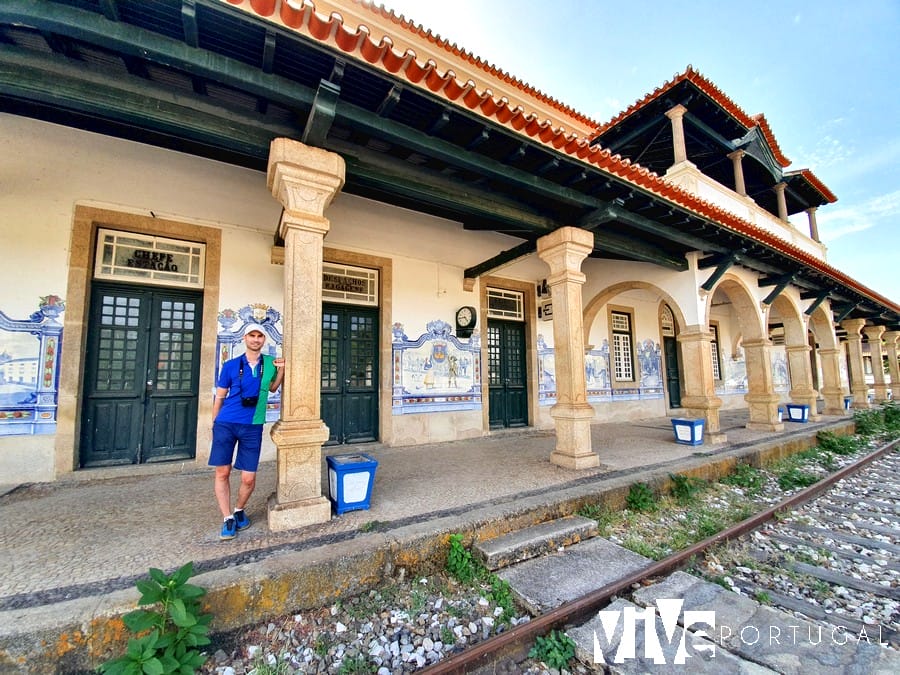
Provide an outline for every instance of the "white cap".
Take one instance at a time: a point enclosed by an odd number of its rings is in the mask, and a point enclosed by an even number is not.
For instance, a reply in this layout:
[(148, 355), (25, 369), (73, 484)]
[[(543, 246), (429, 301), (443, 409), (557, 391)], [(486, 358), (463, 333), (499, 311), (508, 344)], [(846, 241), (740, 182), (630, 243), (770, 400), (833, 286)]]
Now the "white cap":
[(252, 323), (246, 325), (243, 331), (242, 335), (246, 336), (248, 334), (255, 331), (259, 332), (266, 336), (266, 332), (262, 325), (256, 323)]

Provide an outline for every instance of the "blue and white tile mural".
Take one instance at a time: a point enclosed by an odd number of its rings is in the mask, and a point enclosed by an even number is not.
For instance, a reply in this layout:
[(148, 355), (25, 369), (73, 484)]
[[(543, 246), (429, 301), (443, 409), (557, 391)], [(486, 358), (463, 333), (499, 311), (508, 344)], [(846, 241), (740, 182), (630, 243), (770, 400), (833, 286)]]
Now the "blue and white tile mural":
[(458, 410), (476, 410), (482, 407), (481, 385), (480, 336), (477, 331), (466, 341), (461, 340), (451, 333), (451, 325), (439, 319), (426, 324), (426, 332), (411, 340), (407, 335), (402, 324), (396, 322), (392, 328), (392, 370), (393, 390), (392, 411), (394, 415), (414, 413), (443, 412)]
[[(228, 360), (244, 353), (243, 331), (247, 324), (255, 323), (261, 325), (265, 331), (267, 338), (262, 353), (274, 358), (282, 355), (283, 345), (283, 332), (280, 313), (266, 304), (258, 303), (244, 306), (237, 310), (227, 308), (218, 312), (217, 353), (215, 372), (215, 382), (217, 382), (221, 366)], [(281, 387), (276, 392), (269, 394), (266, 415), (266, 422), (279, 421), (281, 402)]]
[(65, 302), (57, 295), (48, 295), (40, 298), (37, 311), (24, 320), (13, 320), (0, 310), (0, 435), (33, 435), (54, 434), (56, 429), (60, 348), (63, 326), (59, 319), (65, 308)]
[[(662, 398), (663, 394), (661, 351), (659, 343), (651, 339), (645, 339), (637, 344), (637, 355), (640, 372), (640, 380), (631, 387), (611, 387), (610, 349), (608, 340), (604, 339), (599, 348), (590, 350), (585, 355), (585, 368), (588, 403), (632, 400), (645, 400)], [(556, 391), (554, 349), (546, 346), (544, 337), (539, 334), (537, 340), (539, 383), (539, 405), (553, 405), (556, 401)]]

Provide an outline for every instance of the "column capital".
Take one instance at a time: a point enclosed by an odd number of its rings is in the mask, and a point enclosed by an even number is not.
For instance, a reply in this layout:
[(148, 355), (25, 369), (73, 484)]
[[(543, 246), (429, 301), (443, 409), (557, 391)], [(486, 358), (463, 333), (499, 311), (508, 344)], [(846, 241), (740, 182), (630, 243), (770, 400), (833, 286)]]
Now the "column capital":
[(737, 149), (732, 152), (725, 155), (734, 162), (740, 162), (747, 153), (742, 149)]
[(863, 328), (862, 331), (869, 340), (873, 340), (880, 341), (886, 329), (884, 326), (868, 326)]
[(271, 142), (268, 165), (267, 184), (273, 195), (290, 214), (309, 214), (321, 217), (326, 209), (345, 182), (345, 163), (342, 157), (336, 153), (312, 147), (288, 138), (276, 138)]
[(689, 111), (683, 104), (677, 104), (668, 110), (664, 114), (670, 119), (681, 118)]
[(882, 338), (886, 343), (889, 346), (896, 343), (898, 338), (900, 338), (900, 331), (892, 330), (894, 331), (885, 331), (882, 336)]
[(860, 338), (860, 331), (865, 327), (866, 321), (865, 319), (846, 319), (840, 322), (841, 327), (845, 329), (848, 333), (848, 339), (852, 336), (856, 338)]
[(550, 268), (550, 275), (547, 282), (551, 285), (564, 281), (571, 281), (583, 284), (586, 278), (580, 270), (581, 263), (593, 251), (594, 243), (594, 237), (591, 232), (573, 227), (567, 226), (558, 229), (538, 239), (537, 244), (537, 254)]

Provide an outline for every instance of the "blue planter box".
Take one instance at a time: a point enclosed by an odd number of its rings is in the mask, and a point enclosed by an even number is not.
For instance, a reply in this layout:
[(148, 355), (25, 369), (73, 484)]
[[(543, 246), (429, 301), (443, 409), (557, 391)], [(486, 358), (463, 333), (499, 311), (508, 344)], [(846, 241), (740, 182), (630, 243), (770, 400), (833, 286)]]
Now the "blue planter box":
[(336, 514), (340, 515), (348, 511), (369, 509), (373, 483), (378, 463), (373, 457), (364, 453), (354, 453), (350, 454), (326, 456), (329, 477), (330, 497)]
[(676, 443), (696, 446), (702, 445), (703, 441), (704, 419), (699, 419), (673, 418), (672, 422)]
[(787, 404), (786, 406), (788, 413), (788, 421), (804, 423), (808, 422), (809, 412), (809, 405), (791, 404)]

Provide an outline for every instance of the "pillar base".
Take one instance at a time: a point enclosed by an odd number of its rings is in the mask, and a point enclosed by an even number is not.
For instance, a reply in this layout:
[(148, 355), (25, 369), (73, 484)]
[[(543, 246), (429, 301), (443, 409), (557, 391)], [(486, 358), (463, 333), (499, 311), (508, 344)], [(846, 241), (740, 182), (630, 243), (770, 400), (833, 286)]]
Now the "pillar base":
[(727, 434), (720, 432), (715, 432), (711, 433), (704, 433), (704, 444), (722, 444), (727, 443)]
[(551, 410), (551, 415), (554, 419), (557, 439), (556, 448), (549, 458), (552, 463), (565, 468), (576, 469), (596, 468), (600, 466), (599, 454), (592, 452), (591, 427), (591, 421), (595, 414), (593, 408), (589, 404), (577, 405), (567, 405), (557, 403)]
[(294, 529), (320, 523), (328, 522), (331, 518), (331, 504), (329, 500), (322, 496), (285, 503), (278, 503), (277, 496), (274, 492), (268, 499), (268, 521), (269, 529), (274, 532)]

